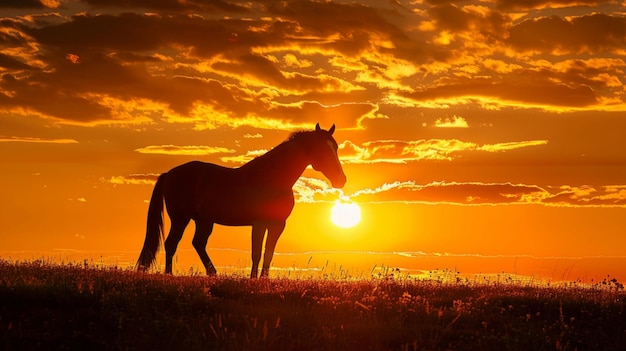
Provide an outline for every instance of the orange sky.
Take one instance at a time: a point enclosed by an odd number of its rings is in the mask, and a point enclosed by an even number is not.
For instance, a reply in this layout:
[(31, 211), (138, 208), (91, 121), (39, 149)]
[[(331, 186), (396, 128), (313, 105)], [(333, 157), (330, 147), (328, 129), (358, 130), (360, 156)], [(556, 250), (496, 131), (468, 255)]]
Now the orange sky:
[[(359, 252), (378, 264), (397, 264), (414, 270), (435, 268), (416, 257), (448, 255), (438, 268), (453, 266), (465, 271), (543, 274), (570, 279), (613, 276), (626, 281), (626, 102), (626, 5), (625, 1), (559, 0), (554, 1), (486, 0), (478, 2), (408, 1), (295, 1), (11, 0), (0, 3), (0, 187), (1, 256), (13, 257), (19, 252), (53, 252), (60, 249), (95, 255), (101, 252), (125, 251), (134, 262), (144, 240), (147, 205), (155, 176), (193, 158), (236, 167), (284, 140), (293, 131), (337, 124), (335, 135), (348, 182), (342, 192), (332, 189), (320, 174), (308, 169), (295, 187), (298, 203), (278, 244), (277, 252)], [(363, 222), (350, 230), (334, 227), (329, 221), (330, 206), (342, 194), (362, 205)], [(249, 250), (248, 229), (217, 227), (208, 247)], [(543, 267), (497, 262), (487, 258), (502, 257), (513, 260), (533, 259), (546, 263)], [(378, 254), (382, 252), (414, 253), (389, 259)], [(332, 259), (350, 261), (350, 254), (337, 254)], [(189, 232), (180, 247), (190, 248)], [(566, 260), (565, 266), (555, 266), (554, 259)], [(214, 260), (217, 265), (236, 264)]]

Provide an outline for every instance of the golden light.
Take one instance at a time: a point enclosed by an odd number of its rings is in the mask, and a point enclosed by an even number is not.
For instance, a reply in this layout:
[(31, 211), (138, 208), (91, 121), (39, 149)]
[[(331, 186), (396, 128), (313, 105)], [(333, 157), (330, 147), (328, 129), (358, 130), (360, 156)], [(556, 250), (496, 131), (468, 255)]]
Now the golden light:
[(348, 228), (352, 227), (356, 225), (360, 222), (361, 218), (361, 209), (356, 203), (337, 200), (331, 210), (331, 221), (339, 227), (344, 228)]

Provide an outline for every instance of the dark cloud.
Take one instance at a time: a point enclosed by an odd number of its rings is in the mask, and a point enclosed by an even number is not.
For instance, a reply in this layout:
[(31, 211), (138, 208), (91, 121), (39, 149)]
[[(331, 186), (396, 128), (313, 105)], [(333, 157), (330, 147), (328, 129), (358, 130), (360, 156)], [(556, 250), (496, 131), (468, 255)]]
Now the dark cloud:
[(603, 3), (612, 3), (614, 0), (496, 0), (497, 8), (501, 10), (524, 10), (544, 8), (572, 6), (596, 6)]
[[(41, 53), (48, 68), (29, 76), (17, 78), (11, 83), (6, 79), (1, 87), (15, 92), (11, 98), (4, 96), (7, 106), (22, 106), (56, 118), (79, 122), (104, 121), (111, 107), (84, 97), (90, 94), (103, 94), (127, 101), (143, 98), (163, 103), (180, 115), (188, 115), (196, 103), (202, 103), (233, 118), (241, 118), (249, 116), (284, 116), (287, 120), (310, 121), (329, 119), (336, 108), (319, 108), (319, 103), (279, 107), (273, 106), (246, 91), (213, 79), (199, 78), (204, 74), (193, 69), (170, 68), (169, 75), (154, 74), (149, 63), (162, 64), (159, 70), (166, 71), (173, 54), (183, 47), (198, 57), (176, 57), (177, 62), (187, 62), (190, 66), (215, 55), (224, 55), (232, 48), (227, 60), (218, 61), (212, 65), (213, 69), (232, 76), (251, 77), (258, 82), (291, 93), (325, 92), (329, 91), (346, 92), (346, 82), (328, 75), (308, 75), (296, 72), (286, 75), (267, 57), (250, 53), (250, 47), (272, 45), (298, 29), (289, 22), (277, 21), (271, 23), (266, 34), (244, 29), (251, 24), (237, 20), (224, 22), (180, 15), (162, 16), (126, 13), (118, 15), (77, 15), (65, 23), (36, 27), (21, 23), (17, 24), (22, 31), (47, 49)], [(350, 108), (354, 113), (345, 117), (348, 125), (353, 126), (373, 107), (362, 105), (363, 108)], [(63, 115), (59, 100), (83, 107)], [(20, 62), (17, 58), (3, 57), (0, 62), (15, 69)], [(239, 33), (233, 41), (233, 33)], [(67, 60), (69, 54), (74, 60)], [(38, 94), (34, 100), (31, 94)]]
[(264, 83), (267, 83), (279, 89), (285, 89), (299, 94), (312, 91), (323, 91), (327, 90), (334, 91), (347, 91), (346, 87), (342, 85), (342, 80), (340, 79), (322, 75), (307, 75), (300, 73), (290, 73), (289, 76), (279, 70), (275, 63), (264, 57), (257, 55), (248, 54), (241, 56), (230, 62), (221, 62), (215, 63), (212, 67), (219, 71), (227, 72), (233, 74), (252, 77)]
[(484, 97), (537, 105), (583, 107), (595, 104), (598, 100), (593, 90), (587, 86), (571, 86), (564, 84), (547, 81), (523, 81), (495, 82), (491, 80), (475, 79), (464, 82), (458, 82), (447, 84), (441, 84), (437, 86), (410, 93), (401, 94), (417, 101), (426, 101), (440, 99), (451, 99), (457, 97)]
[(53, 6), (54, 2), (49, 1), (37, 0), (3, 0), (0, 3), (0, 8), (6, 8), (25, 9), (48, 8), (53, 8), (57, 6)]
[[(477, 5), (432, 1), (413, 12), (382, 4), (377, 7), (359, 3), (327, 2), (300, 0), (285, 2), (181, 1), (113, 0), (83, 0), (89, 6), (117, 8), (136, 12), (119, 13), (31, 16), (0, 19), (0, 46), (11, 49), (0, 53), (0, 66), (8, 76), (0, 82), (0, 93), (4, 106), (14, 111), (33, 111), (62, 120), (81, 122), (133, 119), (132, 107), (119, 107), (139, 100), (155, 103), (149, 117), (196, 123), (214, 113), (228, 119), (267, 118), (296, 124), (319, 120), (334, 120), (345, 126), (356, 126), (365, 116), (372, 116), (390, 93), (417, 101), (450, 100), (467, 97), (489, 98), (501, 104), (582, 107), (594, 106), (615, 96), (619, 80), (614, 64), (605, 69), (581, 59), (579, 64), (556, 70), (548, 66), (534, 67), (522, 57), (515, 57), (515, 50), (590, 52), (597, 50), (618, 50), (624, 47), (624, 18), (598, 14), (564, 19), (553, 17), (525, 21), (513, 26), (511, 17), (487, 4)], [(499, 57), (497, 53), (480, 54), (489, 48), (501, 45), (504, 39), (511, 50), (511, 58)], [(435, 40), (442, 31), (453, 36), (447, 46)], [(307, 63), (301, 66), (285, 64), (286, 54)], [(73, 110), (55, 105), (61, 102), (77, 107)], [(207, 111), (204, 115), (197, 110), (199, 106)]]
[(626, 45), (626, 17), (619, 17), (602, 14), (595, 14), (568, 19), (564, 19), (556, 16), (546, 17), (524, 21), (510, 29), (507, 43), (518, 50), (538, 50), (544, 52), (557, 51), (561, 53), (591, 53), (602, 51), (622, 50)]
[(173, 110), (184, 115), (188, 113), (196, 101), (214, 101), (223, 108), (235, 107), (236, 103), (231, 92), (216, 81), (179, 77), (154, 76), (148, 73), (144, 67), (125, 64), (111, 57), (98, 54), (79, 55), (81, 61), (76, 64), (68, 61), (62, 53), (56, 52), (56, 59), (47, 61), (55, 69), (36, 72), (23, 79), (7, 76), (0, 82), (0, 87), (5, 91), (12, 91), (12, 97), (4, 96), (4, 106), (24, 107), (58, 119), (76, 122), (91, 122), (117, 119), (111, 108), (91, 94), (102, 94), (126, 101), (142, 98), (166, 104)]
[(189, 0), (185, 1), (175, 0), (79, 0), (94, 7), (99, 7), (135, 9), (148, 9), (156, 11), (173, 11), (177, 12), (196, 11), (206, 11), (211, 12), (215, 11), (233, 13), (244, 13), (248, 12), (248, 8), (233, 2), (217, 0), (206, 1), (200, 0)]
[(433, 17), (438, 23), (442, 29), (447, 29), (456, 31), (461, 30), (466, 30), (469, 28), (470, 20), (468, 14), (461, 9), (456, 6), (452, 3), (447, 3), (434, 7), (429, 10)]
[[(353, 29), (349, 26), (344, 30), (337, 29), (331, 32), (323, 25), (316, 27), (303, 27), (302, 23), (289, 20), (247, 20), (239, 19), (217, 20), (188, 15), (145, 15), (133, 13), (125, 13), (117, 15), (91, 15), (83, 14), (74, 16), (72, 20), (61, 24), (34, 28), (26, 28), (26, 32), (42, 44), (72, 51), (89, 50), (142, 51), (189, 48), (191, 53), (202, 59), (207, 59), (219, 55), (235, 56), (250, 55), (252, 48), (278, 46), (292, 47), (296, 51), (301, 47), (326, 47), (344, 54), (354, 54), (370, 47), (369, 35), (365, 29)], [(254, 65), (261, 63), (257, 57), (248, 56), (249, 62)], [(329, 41), (325, 36), (341, 33), (339, 39)], [(306, 18), (305, 14), (300, 14), (297, 19)], [(316, 37), (320, 39), (310, 40)]]
[[(206, 19), (200, 16), (185, 15), (142, 15), (134, 13), (126, 13), (118, 15), (100, 15), (94, 16), (83, 14), (74, 16), (71, 21), (58, 25), (39, 28), (28, 31), (42, 44), (63, 47), (73, 50), (77, 48), (88, 48), (118, 50), (152, 50), (180, 45), (192, 48), (194, 53), (204, 58), (228, 52), (250, 52), (250, 48), (277, 45), (299, 45), (304, 47), (311, 45), (336, 51), (345, 55), (353, 56), (372, 47), (372, 33), (394, 41), (396, 47), (407, 50), (416, 48), (402, 31), (388, 22), (373, 9), (365, 6), (301, 1), (293, 1), (280, 5), (270, 2), (267, 6), (268, 15), (281, 16), (271, 21), (250, 19)], [(340, 35), (332, 40), (328, 40), (328, 36)], [(317, 12), (321, 16), (311, 16)], [(346, 17), (347, 12), (352, 16)]]
[(511, 20), (508, 15), (502, 13), (497, 11), (489, 10), (483, 8), (479, 11), (471, 7), (458, 7), (452, 3), (444, 2), (444, 3), (434, 6), (428, 10), (433, 19), (437, 21), (439, 29), (452, 31), (456, 32), (473, 30), (485, 34), (489, 33), (490, 36), (499, 37), (505, 32), (506, 26)]
[(66, 91), (58, 89), (58, 87), (39, 84), (26, 83), (15, 79), (11, 76), (4, 76), (0, 84), (3, 90), (13, 91), (12, 96), (4, 95), (0, 95), (0, 106), (11, 108), (24, 108), (42, 113), (47, 116), (55, 117), (59, 119), (80, 122), (87, 122), (101, 120), (109, 120), (111, 117), (111, 110), (95, 101), (73, 94), (67, 94)]
[(20, 30), (24, 27), (21, 22), (16, 20), (7, 18), (2, 18), (4, 19), (0, 19), (0, 28), (5, 29), (0, 32), (0, 44), (2, 48), (13, 48), (20, 47), (27, 44), (28, 40), (23, 34)]
[(218, 22), (195, 17), (183, 16), (168, 16), (144, 15), (132, 13), (125, 13), (118, 15), (75, 15), (72, 20), (61, 24), (30, 29), (26, 32), (31, 35), (41, 44), (71, 51), (102, 50), (143, 51), (163, 49), (178, 45), (197, 47), (205, 47), (213, 45), (218, 46), (221, 51), (231, 32)]
[(268, 2), (266, 9), (269, 14), (288, 19), (295, 22), (301, 30), (300, 36), (313, 36), (323, 39), (332, 36), (336, 38), (322, 44), (320, 48), (326, 48), (348, 56), (355, 56), (374, 48), (381, 37), (393, 43), (393, 48), (389, 51), (400, 57), (413, 60), (424, 60), (426, 56), (425, 52), (426, 44), (409, 37), (402, 28), (394, 24), (393, 20), (405, 20), (402, 15), (395, 12), (383, 11), (377, 8), (354, 3), (320, 2), (315, 1), (297, 0), (298, 1)]
[(280, 2), (274, 1), (267, 1), (266, 10), (269, 14), (276, 15), (296, 21), (304, 30), (321, 35), (333, 35), (337, 33), (349, 33), (360, 32), (369, 33), (373, 32), (378, 33), (393, 33), (399, 36), (405, 36), (402, 32), (383, 17), (377, 9), (369, 6), (353, 3), (324, 2), (301, 0)]
[(179, 55), (181, 50), (195, 58), (205, 60), (221, 54), (230, 57), (249, 53), (252, 47), (262, 47), (282, 44), (284, 38), (294, 35), (289, 26), (281, 26), (274, 22), (267, 31), (256, 31), (249, 28), (265, 25), (264, 22), (235, 19), (227, 20), (214, 20), (191, 15), (147, 15), (132, 13), (124, 13), (117, 15), (94, 15), (82, 14), (74, 16), (71, 20), (61, 24), (25, 29), (25, 31), (43, 45), (71, 52), (99, 51), (120, 52), (130, 52), (138, 54), (160, 51), (165, 55), (172, 55), (178, 61), (186, 59)]
[(9, 70), (29, 70), (34, 68), (23, 62), (19, 59), (11, 56), (0, 53), (0, 66)]

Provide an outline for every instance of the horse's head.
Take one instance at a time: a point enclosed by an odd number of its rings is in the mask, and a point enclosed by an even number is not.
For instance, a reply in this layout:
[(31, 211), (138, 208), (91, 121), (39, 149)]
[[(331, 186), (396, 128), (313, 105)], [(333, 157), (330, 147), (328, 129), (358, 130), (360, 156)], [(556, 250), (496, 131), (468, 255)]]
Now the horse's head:
[(337, 151), (338, 149), (338, 144), (332, 136), (334, 132), (335, 128), (334, 124), (328, 131), (321, 129), (318, 122), (314, 133), (313, 144), (310, 149), (311, 155), (311, 164), (314, 169), (324, 174), (330, 181), (333, 187), (338, 188), (342, 188), (346, 182), (346, 178), (339, 160)]

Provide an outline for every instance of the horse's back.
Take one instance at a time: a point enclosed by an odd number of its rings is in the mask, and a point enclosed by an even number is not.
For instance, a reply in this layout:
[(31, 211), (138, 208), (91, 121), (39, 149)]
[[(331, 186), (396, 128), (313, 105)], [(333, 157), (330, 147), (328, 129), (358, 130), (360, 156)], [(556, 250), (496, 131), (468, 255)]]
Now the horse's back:
[(235, 169), (222, 166), (216, 164), (197, 161), (192, 161), (187, 163), (177, 166), (168, 171), (169, 177), (173, 179), (173, 181), (189, 181), (193, 182), (197, 180), (219, 181), (224, 178), (228, 179), (231, 177)]
[(214, 164), (197, 161), (192, 161), (173, 168), (162, 176), (165, 176), (164, 193), (164, 197), (168, 211), (172, 215), (177, 213), (186, 214), (192, 213), (195, 208), (195, 204), (197, 201), (198, 187), (203, 183), (213, 184), (220, 183), (221, 179), (228, 178), (228, 174), (231, 169)]
[(238, 168), (229, 168), (214, 164), (197, 161), (193, 161), (176, 167), (166, 173), (167, 183), (164, 194), (169, 215), (181, 214), (193, 219), (200, 218), (216, 223), (227, 225), (250, 225), (254, 222), (267, 220), (276, 221), (285, 221), (293, 209), (294, 203), (293, 192), (291, 188), (275, 188), (266, 186), (258, 182), (259, 176)]

